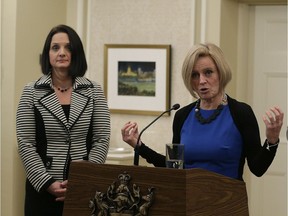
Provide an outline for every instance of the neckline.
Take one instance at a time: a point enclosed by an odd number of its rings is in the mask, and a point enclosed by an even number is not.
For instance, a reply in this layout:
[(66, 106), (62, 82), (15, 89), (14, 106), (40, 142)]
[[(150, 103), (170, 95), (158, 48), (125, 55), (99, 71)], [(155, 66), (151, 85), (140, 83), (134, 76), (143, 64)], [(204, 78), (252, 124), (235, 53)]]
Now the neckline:
[(199, 98), (196, 102), (195, 109), (195, 116), (198, 121), (202, 124), (208, 124), (215, 120), (220, 114), (222, 111), (225, 104), (226, 106), (227, 102), (227, 96), (228, 95), (224, 94), (222, 100), (222, 101), (213, 112), (208, 118), (204, 118), (201, 113), (200, 110), (200, 104), (201, 100)]
[(221, 103), (213, 112), (208, 118), (204, 118), (201, 113), (200, 108), (200, 106), (199, 105), (195, 107), (195, 116), (198, 121), (202, 124), (208, 124), (215, 120), (220, 114), (223, 109), (224, 106)]

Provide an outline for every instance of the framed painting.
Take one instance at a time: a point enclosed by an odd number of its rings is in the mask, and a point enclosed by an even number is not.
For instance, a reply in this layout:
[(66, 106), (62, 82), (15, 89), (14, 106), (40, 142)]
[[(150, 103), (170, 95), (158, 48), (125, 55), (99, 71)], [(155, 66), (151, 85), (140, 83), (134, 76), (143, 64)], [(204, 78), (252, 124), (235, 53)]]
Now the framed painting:
[(110, 44), (104, 44), (104, 90), (111, 113), (137, 114), (158, 115), (170, 108), (170, 45), (132, 45)]

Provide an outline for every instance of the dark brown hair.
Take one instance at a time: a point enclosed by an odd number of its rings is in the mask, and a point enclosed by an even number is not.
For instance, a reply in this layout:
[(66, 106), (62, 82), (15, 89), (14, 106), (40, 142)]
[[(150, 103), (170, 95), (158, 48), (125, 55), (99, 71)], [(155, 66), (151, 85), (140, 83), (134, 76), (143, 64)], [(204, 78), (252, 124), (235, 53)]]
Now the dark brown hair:
[(70, 44), (71, 50), (71, 64), (69, 68), (69, 75), (74, 78), (78, 76), (84, 76), (87, 70), (87, 64), (85, 55), (82, 43), (80, 38), (74, 29), (66, 25), (60, 25), (53, 27), (47, 36), (43, 49), (40, 61), (42, 73), (47, 74), (51, 72), (52, 67), (50, 63), (49, 56), (49, 52), (52, 39), (53, 36), (57, 33), (66, 33), (68, 36)]

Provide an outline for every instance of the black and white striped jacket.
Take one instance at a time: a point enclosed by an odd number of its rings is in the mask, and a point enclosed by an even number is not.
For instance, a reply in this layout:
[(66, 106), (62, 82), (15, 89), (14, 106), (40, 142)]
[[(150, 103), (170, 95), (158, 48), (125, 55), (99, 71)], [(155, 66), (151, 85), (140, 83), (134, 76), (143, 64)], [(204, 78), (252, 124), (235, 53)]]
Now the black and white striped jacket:
[(35, 82), (31, 82), (25, 86), (18, 107), (16, 119), (16, 125), (18, 145), (18, 151), (23, 162), (27, 177), (30, 182), (37, 191), (46, 190), (50, 184), (57, 180), (61, 181), (67, 179), (69, 164), (71, 160), (87, 160), (97, 163), (104, 163), (107, 155), (110, 138), (110, 115), (107, 103), (100, 85), (83, 77), (77, 77), (73, 85), (70, 108), (69, 119), (67, 119), (55, 93), (52, 87), (51, 74), (43, 76)]

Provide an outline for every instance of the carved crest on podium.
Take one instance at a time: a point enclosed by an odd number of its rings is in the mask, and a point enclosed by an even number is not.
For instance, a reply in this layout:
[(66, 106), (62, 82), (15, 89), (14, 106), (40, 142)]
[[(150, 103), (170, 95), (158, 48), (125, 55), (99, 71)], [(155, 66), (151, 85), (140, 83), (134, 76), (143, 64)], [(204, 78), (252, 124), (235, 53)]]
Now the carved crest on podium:
[(153, 205), (155, 189), (153, 187), (149, 187), (146, 194), (141, 194), (140, 187), (135, 184), (131, 184), (131, 176), (125, 172), (118, 175), (118, 179), (113, 182), (108, 188), (106, 192), (96, 191), (94, 197), (90, 199), (89, 206), (91, 210), (91, 216), (148, 216), (149, 208)]

